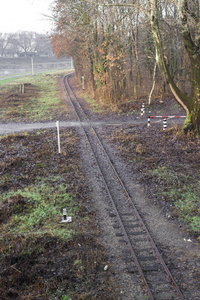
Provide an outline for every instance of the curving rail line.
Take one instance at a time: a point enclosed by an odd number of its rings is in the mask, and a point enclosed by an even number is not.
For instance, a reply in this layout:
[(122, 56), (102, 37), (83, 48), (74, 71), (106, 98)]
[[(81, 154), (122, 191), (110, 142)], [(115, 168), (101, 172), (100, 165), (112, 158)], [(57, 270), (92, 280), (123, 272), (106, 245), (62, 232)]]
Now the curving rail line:
[[(171, 273), (164, 261), (138, 211), (125, 186), (107, 152), (101, 141), (101, 139), (95, 128), (91, 126), (83, 127), (85, 137), (89, 144), (96, 162), (97, 167), (102, 177), (113, 211), (112, 217), (115, 217), (119, 225), (115, 228), (120, 228), (129, 250), (132, 261), (129, 266), (132, 270), (136, 266), (149, 299), (154, 300), (168, 299), (183, 300), (184, 298)], [(74, 109), (78, 121), (82, 122), (89, 121), (87, 116), (77, 99), (70, 86), (68, 80), (71, 74), (64, 77), (64, 85), (70, 101)]]

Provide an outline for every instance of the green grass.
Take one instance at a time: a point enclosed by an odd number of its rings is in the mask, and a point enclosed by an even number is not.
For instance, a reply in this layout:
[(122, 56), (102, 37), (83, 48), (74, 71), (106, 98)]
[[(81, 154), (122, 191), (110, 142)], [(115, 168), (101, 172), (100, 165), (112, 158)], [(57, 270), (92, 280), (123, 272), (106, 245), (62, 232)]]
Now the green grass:
[(59, 178), (58, 176), (54, 177), (44, 178), (37, 179), (36, 184), (27, 186), (23, 189), (19, 189), (16, 191), (12, 191), (2, 194), (2, 203), (10, 203), (10, 215), (9, 222), (5, 223), (2, 229), (2, 233), (6, 234), (9, 230), (9, 234), (22, 234), (25, 236), (31, 234), (37, 235), (39, 236), (48, 233), (54, 236), (67, 239), (71, 237), (73, 230), (64, 229), (60, 223), (62, 215), (62, 209), (66, 207), (68, 216), (74, 216), (78, 209), (75, 205), (73, 199), (67, 191), (69, 187), (63, 183), (58, 184)]
[(180, 183), (180, 179), (185, 176), (183, 175), (180, 177), (174, 170), (169, 167), (163, 166), (157, 168), (152, 171), (152, 175), (155, 176), (160, 180), (164, 181), (167, 186), (176, 186)]
[(89, 96), (88, 93), (87, 95), (85, 91), (83, 94), (82, 92), (82, 95), (84, 99), (90, 106), (93, 111), (99, 113), (103, 112), (103, 110), (97, 101)]
[[(63, 118), (66, 116), (68, 111), (66, 105), (62, 102), (57, 85), (57, 77), (64, 73), (61, 71), (57, 73), (55, 72), (48, 72), (49, 76), (45, 74), (40, 74), (33, 76), (28, 76), (15, 79), (14, 78), (5, 80), (2, 83), (0, 80), (2, 96), (2, 106), (0, 114), (2, 121), (16, 122), (25, 121), (34, 122), (46, 120), (47, 121)], [(25, 94), (19, 94), (19, 87), (20, 83), (29, 83), (29, 87), (25, 85)], [(14, 95), (11, 102), (11, 99), (6, 100), (9, 93)]]
[(161, 192), (160, 195), (167, 197), (173, 203), (174, 207), (174, 211), (178, 218), (185, 223), (188, 229), (193, 231), (195, 233), (199, 233), (200, 231), (200, 192), (199, 188), (196, 188), (192, 189), (188, 186), (184, 186), (182, 187), (177, 188), (169, 189), (171, 190), (165, 192)]
[(6, 78), (2, 80), (0, 80), (0, 86), (4, 86), (9, 83), (14, 82), (17, 80), (17, 77), (14, 77), (10, 78)]
[(170, 196), (177, 200), (175, 202), (175, 210), (181, 220), (187, 223), (190, 229), (191, 229), (195, 232), (199, 233), (200, 231), (200, 192), (199, 188), (193, 190), (189, 187), (183, 187), (180, 191), (180, 189), (174, 192), (172, 189), (170, 192)]
[(190, 177), (183, 174), (177, 173), (173, 170), (168, 167), (163, 166), (153, 170), (152, 175), (157, 177), (157, 180), (164, 184), (165, 191), (161, 192), (160, 191), (160, 195), (170, 200), (171, 203), (173, 203), (175, 213), (179, 218), (181, 220), (186, 224), (189, 229), (196, 233), (200, 233), (200, 187), (199, 182), (193, 182), (192, 187), (187, 184), (187, 180), (191, 180)]

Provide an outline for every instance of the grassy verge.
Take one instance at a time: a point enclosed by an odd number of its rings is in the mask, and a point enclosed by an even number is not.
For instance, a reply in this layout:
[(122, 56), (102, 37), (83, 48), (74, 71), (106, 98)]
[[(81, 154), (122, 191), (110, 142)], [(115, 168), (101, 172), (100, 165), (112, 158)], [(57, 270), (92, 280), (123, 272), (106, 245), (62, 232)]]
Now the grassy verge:
[(138, 179), (145, 187), (146, 192), (149, 197), (161, 205), (166, 215), (172, 218), (177, 218), (185, 224), (185, 228), (195, 235), (197, 239), (200, 239), (200, 189), (199, 174), (200, 164), (199, 160), (200, 156), (200, 140), (192, 136), (183, 136), (180, 129), (176, 126), (164, 132), (156, 128), (155, 125), (150, 128), (124, 128), (112, 133), (112, 140), (116, 143), (118, 148), (126, 159), (131, 165)]
[(103, 111), (103, 107), (101, 107), (101, 106), (98, 102), (98, 101), (93, 98), (89, 95), (88, 94), (87, 92), (82, 92), (81, 95), (84, 100), (89, 104), (91, 110), (96, 113), (102, 113)]
[[(116, 288), (112, 280), (111, 270), (104, 270), (107, 259), (105, 250), (98, 240), (99, 230), (96, 225), (95, 214), (89, 206), (90, 200), (85, 180), (85, 175), (82, 171), (80, 163), (78, 138), (74, 130), (61, 131), (61, 142), (62, 156), (57, 155), (57, 141), (56, 130), (46, 130), (29, 133), (20, 133), (1, 137), (0, 152), (0, 227), (1, 234), (0, 243), (0, 292), (2, 299), (101, 299), (105, 298), (116, 299)], [(46, 74), (17, 79), (16, 82), (12, 79), (1, 86), (0, 102), (2, 106), (1, 119), (6, 122), (37, 121), (43, 121), (66, 118), (67, 108), (62, 101), (57, 86), (58, 74)], [(72, 217), (72, 223), (61, 224), (63, 207), (67, 209), (67, 215)], [(24, 83), (25, 94), (19, 92), (20, 83)]]
[[(31, 133), (20, 133), (1, 137), (0, 150), (0, 186), (0, 229), (1, 233), (0, 246), (1, 250), (0, 255), (0, 292), (2, 299), (104, 299), (117, 299), (115, 295), (116, 289), (112, 280), (111, 270), (104, 271), (106, 260), (106, 252), (102, 245), (97, 240), (99, 233), (95, 218), (95, 214), (88, 205), (90, 200), (85, 182), (85, 175), (81, 169), (78, 147), (79, 142), (75, 131), (69, 130), (61, 133), (62, 156), (57, 155), (57, 137), (54, 129), (44, 131), (35, 131)], [(72, 217), (72, 223), (61, 224), (62, 212), (63, 207), (67, 209), (67, 215)]]
[[(49, 121), (53, 121), (57, 119), (65, 119), (68, 112), (66, 106), (61, 99), (61, 96), (58, 87), (58, 77), (64, 72), (56, 73), (52, 73), (44, 74), (40, 74), (33, 76), (28, 76), (17, 79), (12, 79), (3, 81), (3, 85), (1, 82), (0, 104), (1, 106), (0, 119), (4, 122), (19, 122), (23, 121), (26, 122)], [(21, 93), (20, 88), (20, 84), (24, 84), (24, 93)]]

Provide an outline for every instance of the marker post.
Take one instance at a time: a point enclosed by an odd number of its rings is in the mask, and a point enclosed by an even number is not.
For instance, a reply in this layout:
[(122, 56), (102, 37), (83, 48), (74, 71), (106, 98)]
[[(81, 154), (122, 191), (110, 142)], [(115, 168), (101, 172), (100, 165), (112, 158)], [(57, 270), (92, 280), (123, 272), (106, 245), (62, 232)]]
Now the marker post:
[(67, 216), (67, 212), (66, 208), (63, 208), (63, 217), (60, 223), (71, 223), (72, 221), (72, 217), (71, 216)]
[(167, 118), (163, 119), (163, 130), (167, 129), (167, 119), (165, 119)]
[(82, 76), (82, 90), (84, 90), (84, 76)]
[(57, 131), (58, 145), (58, 153), (60, 156), (61, 151), (60, 150), (60, 139), (59, 126), (59, 121), (56, 122)]
[(142, 117), (145, 113), (145, 105), (146, 104), (142, 103), (141, 114)]
[(150, 124), (151, 120), (149, 115), (148, 119), (148, 123), (147, 126), (150, 127)]

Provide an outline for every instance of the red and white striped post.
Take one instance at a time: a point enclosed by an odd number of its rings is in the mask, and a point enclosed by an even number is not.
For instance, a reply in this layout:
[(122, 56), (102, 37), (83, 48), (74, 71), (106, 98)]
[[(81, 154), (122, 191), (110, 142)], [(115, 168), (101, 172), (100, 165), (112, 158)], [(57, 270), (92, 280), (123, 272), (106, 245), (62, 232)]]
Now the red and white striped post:
[(186, 116), (179, 116), (173, 115), (175, 116), (150, 116), (148, 117), (148, 121), (147, 125), (149, 128), (151, 124), (154, 124), (160, 122), (160, 121), (155, 122), (151, 122), (151, 118), (159, 118), (163, 119), (164, 117), (163, 124), (163, 129), (164, 131), (167, 127), (167, 119), (178, 118), (186, 118)]

